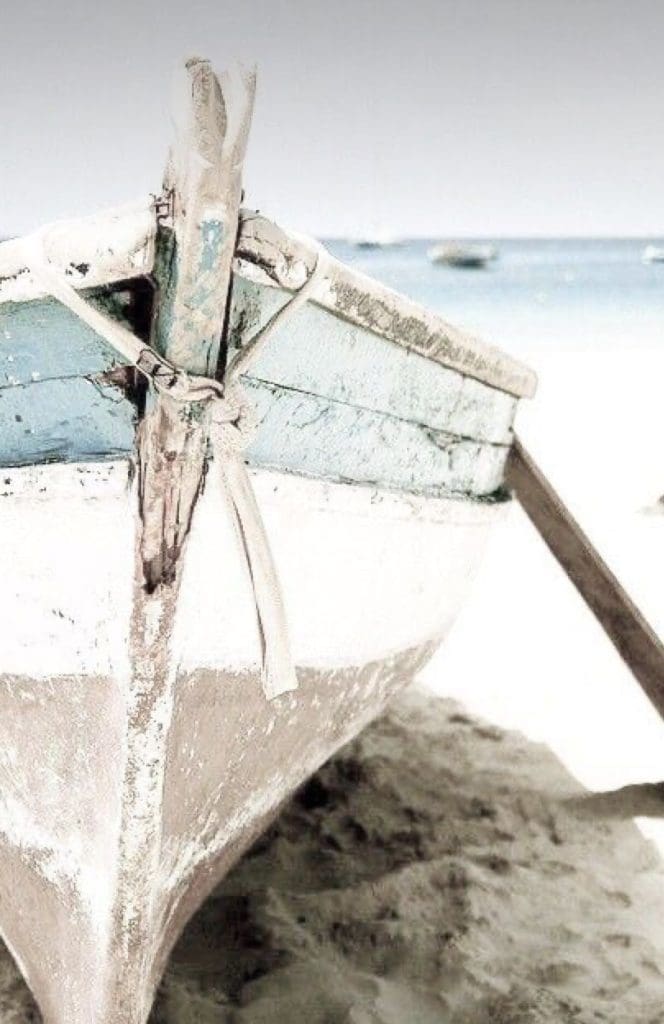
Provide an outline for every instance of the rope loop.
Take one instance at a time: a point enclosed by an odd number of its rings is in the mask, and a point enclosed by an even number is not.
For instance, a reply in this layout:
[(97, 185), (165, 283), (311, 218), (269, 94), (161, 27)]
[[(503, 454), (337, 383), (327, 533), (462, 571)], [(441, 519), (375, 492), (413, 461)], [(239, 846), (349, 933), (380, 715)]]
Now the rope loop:
[(211, 434), (220, 454), (239, 454), (250, 444), (256, 432), (258, 424), (254, 409), (244, 390), (238, 383), (227, 385), (223, 395), (212, 400), (211, 424)]

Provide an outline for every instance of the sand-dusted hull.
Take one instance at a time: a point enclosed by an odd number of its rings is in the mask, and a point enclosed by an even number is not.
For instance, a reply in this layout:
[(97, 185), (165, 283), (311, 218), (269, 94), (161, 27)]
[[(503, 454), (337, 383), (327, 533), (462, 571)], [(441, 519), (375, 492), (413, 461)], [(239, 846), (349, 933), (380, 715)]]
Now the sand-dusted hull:
[(168, 951), (191, 912), (258, 833), (291, 790), (378, 713), (394, 690), (406, 685), (443, 637), (460, 607), (492, 521), (501, 513), (501, 505), (463, 500), (426, 500), (264, 471), (251, 474), (284, 590), (298, 672), (299, 689), (268, 701), (258, 671), (259, 646), (250, 586), (217, 477), (210, 472), (189, 539), (166, 672), (157, 696), (140, 691), (140, 679), (130, 665), (136, 499), (127, 461), (103, 464), (58, 465), (6, 470), (0, 508), (0, 601), (6, 628), (0, 680), (0, 926), (49, 1023), (63, 1024), (143, 1024)]

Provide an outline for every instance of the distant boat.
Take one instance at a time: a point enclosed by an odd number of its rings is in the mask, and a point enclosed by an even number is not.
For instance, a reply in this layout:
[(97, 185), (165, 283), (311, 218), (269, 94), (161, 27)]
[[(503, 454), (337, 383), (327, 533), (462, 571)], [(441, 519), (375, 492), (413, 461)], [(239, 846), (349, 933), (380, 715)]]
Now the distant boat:
[(373, 250), (386, 248), (390, 247), (392, 243), (370, 238), (359, 238), (361, 239), (352, 240), (351, 243), (355, 248), (362, 250)]
[(664, 246), (647, 245), (642, 252), (642, 262), (647, 263), (664, 262)]
[(496, 246), (483, 245), (438, 244), (429, 249), (428, 256), (432, 263), (441, 263), (455, 267), (476, 269), (483, 268), (490, 262), (498, 257)]
[(390, 248), (402, 245), (401, 239), (385, 231), (379, 231), (375, 233), (349, 239), (349, 243), (355, 248), (363, 250), (373, 250)]

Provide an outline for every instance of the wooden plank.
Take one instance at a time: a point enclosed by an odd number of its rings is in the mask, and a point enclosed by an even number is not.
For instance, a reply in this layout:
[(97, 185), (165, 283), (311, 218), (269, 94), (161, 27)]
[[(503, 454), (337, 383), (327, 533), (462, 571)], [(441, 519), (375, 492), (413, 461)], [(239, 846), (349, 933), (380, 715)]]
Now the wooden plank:
[(520, 441), (516, 439), (508, 461), (507, 482), (545, 542), (605, 631), (612, 643), (660, 714), (664, 718), (664, 645), (576, 521), (569, 510)]
[[(386, 345), (367, 329), (345, 322), (322, 308), (310, 305), (299, 311), (259, 355), (247, 380), (261, 382), (279, 397), (281, 388), (302, 392), (320, 410), (327, 400), (403, 420), (415, 427), (427, 427), (462, 440), (508, 444), (512, 438), (510, 430), (516, 399), (396, 346)], [(123, 365), (123, 359), (85, 323), (57, 301), (48, 299), (0, 305), (0, 394), (7, 398), (0, 406), (0, 464), (39, 462), (48, 457), (70, 461), (90, 457), (96, 450), (102, 459), (118, 452), (117, 438), (108, 431), (107, 415), (99, 394), (85, 378), (98, 379)], [(284, 291), (243, 282), (232, 290), (231, 341), (242, 342), (286, 299)], [(138, 329), (138, 313), (145, 319), (137, 286), (112, 292), (96, 291), (86, 296), (95, 306), (129, 328)], [(383, 454), (388, 465), (412, 453), (415, 490), (424, 485), (416, 471), (422, 450), (430, 445), (425, 431), (409, 431), (422, 439), (408, 444), (408, 452), (397, 452), (393, 446)], [(354, 466), (364, 463), (368, 440), (355, 431), (353, 448), (348, 448), (344, 457), (347, 479), (355, 479)], [(338, 440), (332, 433), (332, 423), (340, 421), (341, 410), (332, 412), (321, 428), (329, 428), (328, 441), (334, 450)], [(299, 462), (289, 463), (290, 444), (285, 444), (279, 466), (298, 472)], [(109, 396), (110, 413), (117, 417), (120, 391), (102, 391)], [(129, 400), (123, 414), (125, 423), (133, 422), (137, 409)], [(29, 385), (52, 380), (60, 384), (44, 391), (33, 390)], [(300, 428), (293, 452), (300, 451), (307, 435)], [(64, 379), (73, 381), (67, 406)], [(267, 423), (260, 433), (260, 444), (267, 443)], [(22, 427), (16, 427), (11, 417), (21, 415)], [(49, 416), (54, 443), (48, 444)], [(319, 434), (312, 442), (319, 446), (325, 439)], [(379, 423), (379, 417), (367, 416), (368, 423)], [(75, 436), (75, 424), (81, 427), (80, 439)], [(372, 445), (379, 434), (371, 430)]]
[[(162, 353), (176, 365), (197, 373), (212, 376), (216, 375), (221, 337), (225, 321), (242, 188), (241, 176), (254, 100), (255, 80), (253, 73), (243, 74), (239, 83), (227, 74), (219, 81), (207, 61), (193, 60), (187, 63), (187, 77), (176, 118), (177, 137), (171, 151), (164, 184), (164, 194), (173, 196), (172, 233), (162, 232), (155, 274), (160, 284), (161, 296), (155, 339)], [(164, 266), (164, 248), (168, 265)], [(242, 95), (232, 94), (239, 88)]]
[[(471, 439), (502, 444), (511, 442), (511, 428), (517, 401), (515, 397), (441, 365), (405, 348), (390, 344), (367, 328), (344, 320), (318, 305), (311, 302), (301, 309), (280, 329), (275, 332), (251, 365), (247, 377), (356, 406)], [(228, 343), (237, 350), (291, 297), (282, 289), (240, 280), (234, 283)]]
[[(168, 742), (178, 664), (173, 637), (183, 565), (182, 555), (205, 474), (209, 428), (209, 407), (203, 403), (180, 404), (165, 394), (150, 395), (137, 435), (138, 457), (137, 489), (139, 514), (136, 565), (130, 633), (130, 673), (127, 685), (125, 763), (122, 786), (120, 842), (109, 981), (115, 1018), (130, 1021), (136, 1018), (136, 993), (144, 990), (144, 951), (152, 949), (160, 927), (153, 918), (162, 852), (162, 836)], [(189, 60), (182, 81), (175, 142), (164, 185), (172, 201), (172, 220), (158, 231), (155, 271), (158, 300), (152, 343), (181, 369), (215, 376), (227, 303), (241, 189), (241, 170), (253, 102), (254, 76), (242, 75), (233, 96), (232, 82), (224, 78), (224, 92), (208, 61)]]
[[(0, 305), (0, 390), (49, 379), (79, 378), (105, 373), (123, 365), (123, 358), (75, 314), (53, 298), (26, 302)], [(94, 292), (86, 296), (87, 300), (98, 309), (133, 330), (136, 326), (132, 312), (140, 291), (133, 289), (123, 289), (113, 292)]]
[(133, 450), (136, 425), (136, 410), (119, 388), (82, 378), (53, 379), (18, 387), (0, 389), (0, 466), (7, 467), (53, 462), (101, 461), (118, 457), (127, 457)]
[[(366, 409), (248, 378), (244, 382), (258, 421), (257, 434), (245, 454), (249, 465), (256, 468), (269, 468), (330, 481), (364, 485), (421, 496), (489, 497), (502, 485), (508, 446), (478, 442)], [(0, 390), (0, 466), (7, 467), (56, 462), (100, 461), (131, 456), (134, 451), (137, 410), (120, 389), (101, 378), (52, 379)]]
[(503, 483), (508, 446), (488, 444), (454, 436), (399, 419), (294, 390), (277, 387), (246, 378), (245, 385), (260, 424), (255, 438), (246, 452), (250, 465), (278, 469), (284, 468), (301, 475), (334, 481), (365, 485), (422, 496), (488, 497), (496, 493)]

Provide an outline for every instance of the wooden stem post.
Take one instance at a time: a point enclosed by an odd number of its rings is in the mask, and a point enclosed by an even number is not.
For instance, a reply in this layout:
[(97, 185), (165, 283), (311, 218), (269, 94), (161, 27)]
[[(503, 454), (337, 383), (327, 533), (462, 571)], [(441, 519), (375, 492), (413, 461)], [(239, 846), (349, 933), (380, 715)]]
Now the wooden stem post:
[[(181, 403), (167, 395), (150, 393), (138, 434), (138, 523), (130, 650), (130, 669), (126, 697), (126, 742), (117, 876), (104, 1024), (144, 1024), (158, 978), (154, 976), (162, 937), (158, 885), (168, 736), (173, 712), (176, 659), (172, 646), (184, 548), (205, 474), (210, 412), (207, 403)], [(156, 270), (157, 306), (151, 342), (176, 367), (206, 376), (216, 375), (229, 295), (241, 193), (241, 173), (253, 105), (255, 82), (253, 72), (217, 78), (207, 61), (192, 59), (186, 65), (176, 109), (176, 140), (169, 156), (165, 185), (173, 213), (158, 229)]]
[(600, 623), (609, 638), (659, 713), (664, 718), (664, 645), (601, 557), (552, 486), (519, 440), (515, 440), (508, 462), (507, 482), (545, 542)]
[[(207, 61), (195, 59), (188, 61), (176, 104), (176, 140), (170, 154), (163, 186), (172, 203), (172, 223), (160, 227), (155, 274), (159, 297), (152, 338), (153, 346), (175, 366), (197, 374), (216, 376), (230, 290), (232, 260), (236, 241), (241, 192), (241, 175), (254, 101), (255, 79), (253, 72), (217, 77)], [(142, 550), (144, 582), (149, 591), (173, 581), (203, 478), (208, 430), (208, 412), (205, 404), (181, 404), (161, 395), (155, 399), (145, 418), (139, 441), (140, 477), (140, 506), (143, 523)]]

